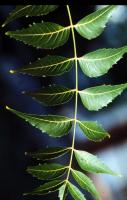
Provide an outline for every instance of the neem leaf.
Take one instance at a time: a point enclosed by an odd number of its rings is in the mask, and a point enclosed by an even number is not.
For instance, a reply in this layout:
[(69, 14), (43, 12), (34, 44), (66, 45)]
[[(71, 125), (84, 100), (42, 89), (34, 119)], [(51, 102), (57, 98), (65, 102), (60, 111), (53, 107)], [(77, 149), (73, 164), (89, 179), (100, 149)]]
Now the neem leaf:
[(39, 16), (46, 15), (51, 12), (55, 10), (55, 8), (56, 10), (58, 6), (56, 5), (18, 5), (18, 7), (17, 5), (15, 9), (13, 9), (13, 10), (9, 15), (9, 16), (6, 20), (2, 26), (3, 27), (10, 22), (18, 18), (25, 16), (27, 17), (32, 16)]
[(62, 185), (59, 189), (59, 196), (58, 196), (60, 200), (65, 200), (67, 195), (67, 184), (66, 183)]
[(47, 160), (54, 159), (63, 155), (69, 152), (70, 150), (69, 146), (68, 148), (58, 147), (47, 147), (49, 148), (39, 150), (34, 152), (26, 152), (25, 154), (34, 158), (37, 158), (39, 160)]
[(20, 69), (16, 70), (10, 70), (11, 73), (14, 73), (19, 72), (25, 74), (27, 74), (35, 76), (43, 76), (41, 77), (50, 76), (56, 76), (61, 75), (67, 72), (72, 68), (74, 58), (68, 58), (60, 56), (46, 56), (46, 57), (39, 59), (36, 61), (28, 65), (27, 65)]
[(94, 12), (91, 14), (90, 14), (79, 21), (75, 26), (75, 28), (80, 35), (85, 38), (90, 40), (97, 37), (98, 36), (102, 33), (112, 13), (116, 7), (115, 5), (110, 5), (112, 6), (107, 6)]
[(83, 104), (88, 110), (93, 111), (97, 111), (102, 108), (106, 106), (111, 102), (127, 88), (127, 84), (125, 83), (126, 84), (112, 85), (105, 85), (93, 87), (85, 89), (86, 90), (79, 91), (80, 96)]
[(49, 135), (53, 137), (60, 137), (67, 134), (71, 128), (72, 124), (72, 119), (63, 116), (51, 115), (38, 115), (23, 113), (15, 110), (8, 107), (5, 108), (7, 109), (21, 118), (28, 122), (33, 126), (34, 126), (43, 132), (45, 132)]
[(102, 140), (106, 137), (110, 137), (108, 133), (103, 129), (101, 125), (96, 122), (92, 121), (80, 121), (78, 120), (79, 127), (80, 127), (83, 132), (89, 140), (95, 141), (97, 142)]
[(83, 189), (88, 191), (96, 200), (101, 200), (100, 194), (99, 194), (94, 185), (91, 179), (87, 176), (81, 172), (76, 170), (71, 170), (71, 172), (73, 176), (76, 181)]
[(86, 199), (81, 191), (75, 186), (69, 182), (68, 182), (67, 186), (68, 184), (68, 189), (72, 197), (76, 200), (86, 200)]
[(54, 48), (64, 45), (67, 41), (69, 37), (70, 31), (70, 27), (64, 27), (58, 24), (54, 23), (47, 22), (44, 22), (40, 23), (35, 23), (29, 27), (28, 28), (24, 28), (20, 30), (6, 32), (6, 35), (8, 35), (13, 38), (20, 41), (24, 42), (25, 44), (32, 45), (33, 47), (45, 49)]
[(74, 90), (67, 88), (63, 86), (57, 85), (51, 85), (53, 86), (49, 86), (45, 88), (40, 89), (39, 91), (33, 92), (24, 92), (24, 94), (26, 94), (30, 96), (32, 96), (33, 99), (38, 101), (38, 102), (43, 104), (45, 106), (53, 106), (60, 105), (66, 103), (71, 100), (75, 92), (75, 88)]
[(83, 170), (94, 173), (102, 173), (109, 174), (117, 176), (120, 175), (114, 172), (99, 159), (95, 156), (92, 154), (85, 151), (75, 150), (74, 149), (74, 153), (77, 161), (79, 165)]
[(31, 166), (27, 168), (27, 172), (31, 174), (32, 176), (36, 177), (41, 180), (49, 180), (57, 178), (61, 176), (66, 172), (67, 168), (67, 166), (64, 166), (60, 164), (54, 163), (48, 163), (50, 164), (44, 163), (46, 164), (40, 164), (36, 166)]
[(127, 46), (125, 46), (120, 48), (116, 48), (110, 49), (112, 48), (106, 49), (100, 49), (89, 53), (79, 58), (78, 59), (79, 63), (81, 68), (84, 73), (85, 74), (90, 77), (98, 77), (103, 75), (107, 73), (110, 68), (112, 68), (112, 65), (116, 64), (118, 60), (119, 61), (122, 58), (123, 54), (127, 52)]

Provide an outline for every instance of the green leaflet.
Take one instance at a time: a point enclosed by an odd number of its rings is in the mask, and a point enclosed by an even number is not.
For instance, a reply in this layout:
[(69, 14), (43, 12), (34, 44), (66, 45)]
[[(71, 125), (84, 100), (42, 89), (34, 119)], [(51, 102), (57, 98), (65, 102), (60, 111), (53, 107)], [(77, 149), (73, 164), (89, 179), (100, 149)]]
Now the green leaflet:
[(93, 87), (80, 91), (79, 92), (81, 99), (81, 100), (83, 104), (88, 110), (93, 111), (97, 111), (102, 108), (106, 106), (119, 95), (127, 88), (127, 84), (125, 83), (126, 84), (112, 85), (105, 85)]
[(110, 135), (103, 129), (101, 125), (96, 122), (90, 121), (79, 121), (78, 119), (78, 122), (79, 126), (88, 139), (94, 141), (98, 142), (102, 140), (106, 137), (110, 137)]
[(18, 18), (25, 16), (27, 17), (32, 16), (39, 16), (46, 15), (51, 12), (55, 10), (55, 8), (56, 10), (58, 6), (56, 5), (18, 5), (10, 14), (8, 18), (6, 20), (2, 26), (3, 27), (10, 22)]
[(31, 192), (30, 193), (26, 193), (23, 195), (43, 195), (51, 193), (56, 191), (63, 185), (64, 181), (58, 180), (55, 180), (51, 181), (40, 186), (35, 189)]
[(114, 172), (100, 160), (95, 156), (85, 151), (75, 150), (74, 151), (74, 152), (76, 159), (78, 163), (81, 168), (82, 169), (89, 172), (96, 173), (104, 173), (113, 175), (118, 176), (120, 175)]
[(86, 190), (97, 200), (101, 200), (100, 194), (98, 193), (92, 181), (91, 180), (91, 179), (81, 172), (76, 170), (71, 170), (73, 176), (76, 181), (82, 188)]
[(70, 31), (70, 27), (64, 27), (58, 24), (54, 23), (46, 22), (42, 22), (44, 23), (37, 23), (27, 28), (24, 28), (20, 30), (6, 32), (6, 35), (10, 35), (9, 36), (25, 43), (26, 44), (31, 45), (34, 47), (41, 48), (45, 49), (54, 48), (64, 45), (67, 41), (69, 37)]
[(66, 183), (62, 185), (59, 189), (59, 195), (58, 196), (60, 200), (65, 200), (67, 195), (67, 188)]
[(100, 49), (96, 51), (91, 52), (83, 56), (78, 59), (80, 66), (84, 74), (85, 74), (90, 77), (98, 77), (102, 75), (103, 75), (108, 72), (108, 70), (122, 58), (123, 54), (127, 52), (127, 46), (125, 46), (120, 48), (106, 49)]
[(68, 134), (69, 130), (71, 129), (72, 123), (72, 119), (63, 116), (51, 115), (34, 115), (20, 112), (15, 110), (8, 107), (5, 108), (7, 109), (21, 118), (28, 122), (33, 126), (34, 126), (43, 132), (46, 132), (49, 136), (56, 137), (60, 137), (64, 135)]
[(98, 36), (102, 33), (113, 11), (116, 6), (114, 5), (110, 5), (112, 6), (107, 6), (103, 8), (96, 11), (80, 20), (75, 26), (75, 28), (80, 35), (85, 38), (90, 40), (97, 37)]
[(39, 160), (47, 160), (54, 159), (63, 155), (69, 152), (70, 150), (69, 146), (68, 148), (58, 147), (51, 147), (49, 148), (43, 149), (33, 152), (26, 152), (25, 154), (30, 156)]
[(44, 105), (45, 106), (54, 106), (63, 104), (69, 102), (72, 98), (75, 92), (75, 90), (70, 89), (60, 85), (54, 85), (47, 87), (35, 92), (26, 92), (24, 93), (30, 96), (32, 96), (33, 99), (38, 101)]
[(11, 73), (20, 72), (24, 74), (27, 74), (35, 76), (41, 76), (43, 77), (48, 76), (52, 76), (61, 75), (67, 72), (72, 68), (74, 58), (68, 58), (60, 56), (46, 56), (46, 57), (39, 59), (33, 63), (25, 66), (23, 68), (13, 71), (15, 70), (10, 70)]
[(68, 182), (67, 186), (68, 184), (68, 189), (72, 197), (76, 200), (86, 200), (86, 199), (81, 191), (75, 186), (69, 182)]
[(27, 172), (31, 174), (32, 176), (36, 177), (41, 180), (49, 180), (57, 178), (63, 175), (67, 170), (67, 166), (65, 166), (55, 163), (48, 163), (50, 164), (44, 163), (46, 164), (40, 164), (37, 166), (32, 166), (27, 168)]

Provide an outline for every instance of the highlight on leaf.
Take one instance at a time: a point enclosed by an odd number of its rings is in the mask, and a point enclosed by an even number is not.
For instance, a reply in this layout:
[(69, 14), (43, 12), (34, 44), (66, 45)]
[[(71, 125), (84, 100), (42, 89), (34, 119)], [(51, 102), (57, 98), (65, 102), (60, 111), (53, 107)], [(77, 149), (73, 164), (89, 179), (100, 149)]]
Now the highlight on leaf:
[(127, 46), (125, 46), (120, 48), (116, 48), (110, 49), (112, 48), (106, 49), (100, 49), (89, 53), (79, 58), (78, 59), (80, 66), (84, 74), (90, 77), (98, 77), (103, 75), (107, 73), (110, 68), (115, 64), (122, 58), (123, 54), (127, 53)]
[(68, 189), (72, 197), (76, 200), (86, 200), (86, 199), (83, 194), (76, 186), (69, 182), (67, 183)]
[(110, 137), (110, 135), (103, 129), (101, 125), (96, 122), (90, 121), (80, 121), (78, 120), (79, 127), (80, 127), (84, 134), (88, 139), (93, 141), (98, 142), (106, 138), (106, 137)]
[(70, 130), (72, 126), (72, 122), (73, 120), (67, 117), (54, 115), (39, 115), (23, 113), (10, 108), (6, 106), (6, 110), (7, 109), (21, 118), (28, 122), (33, 126), (34, 126), (43, 132), (46, 132), (49, 136), (56, 137), (60, 137), (66, 135)]
[(62, 185), (59, 189), (59, 195), (58, 196), (60, 200), (65, 200), (67, 196), (68, 191), (67, 188), (66, 183)]
[(112, 6), (107, 6), (103, 8), (96, 11), (80, 20), (75, 26), (76, 31), (83, 37), (90, 40), (95, 38), (99, 36), (103, 31), (106, 25), (106, 24), (111, 16), (112, 13), (116, 7), (115, 5), (110, 5)]
[(70, 101), (72, 98), (75, 92), (75, 89), (70, 89), (66, 87), (59, 85), (51, 85), (53, 86), (49, 86), (45, 88), (43, 88), (35, 92), (24, 92), (22, 93), (32, 97), (33, 99), (38, 101), (38, 102), (43, 104), (45, 106), (54, 106), (64, 104)]
[(9, 16), (3, 24), (2, 27), (3, 27), (12, 21), (24, 16), (28, 17), (33, 16), (41, 16), (46, 15), (51, 12), (57, 9), (58, 7), (58, 5), (17, 5), (15, 9), (13, 9), (13, 10), (9, 15)]
[(123, 84), (115, 85), (105, 85), (99, 86), (88, 88), (84, 90), (80, 91), (79, 92), (81, 99), (81, 100), (83, 104), (88, 110), (93, 111), (97, 111), (102, 108), (107, 106), (110, 103), (119, 95), (127, 88), (127, 83)]
[(36, 76), (43, 76), (41, 77), (50, 76), (58, 76), (63, 74), (71, 70), (71, 69), (73, 65), (73, 58), (68, 58), (61, 56), (46, 56), (46, 57), (38, 59), (38, 60), (25, 66), (22, 68), (17, 70), (13, 70), (13, 73), (19, 72), (25, 74)]
[(47, 49), (52, 48), (56, 48), (65, 44), (67, 41), (69, 37), (70, 31), (70, 27), (64, 27), (58, 24), (49, 22), (44, 22), (40, 23), (35, 23), (31, 26), (27, 28), (24, 28), (20, 30), (6, 32), (6, 35), (10, 36), (10, 37), (23, 42), (26, 44), (31, 45), (34, 47), (38, 48)]
[(70, 152), (71, 148), (67, 147), (66, 148), (60, 147), (47, 147), (49, 148), (39, 150), (34, 152), (26, 152), (25, 154), (34, 158), (36, 158), (36, 159), (45, 161), (46, 160), (50, 160), (63, 156), (65, 154)]

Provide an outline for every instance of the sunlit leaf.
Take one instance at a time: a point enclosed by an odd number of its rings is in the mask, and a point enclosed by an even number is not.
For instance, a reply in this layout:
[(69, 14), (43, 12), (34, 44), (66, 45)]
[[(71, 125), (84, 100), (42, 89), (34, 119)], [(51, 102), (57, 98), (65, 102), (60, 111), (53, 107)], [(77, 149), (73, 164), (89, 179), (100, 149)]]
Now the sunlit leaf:
[(59, 196), (58, 196), (60, 200), (65, 200), (67, 195), (67, 184), (66, 183), (62, 185), (59, 189)]
[(81, 191), (75, 186), (69, 182), (67, 185), (68, 185), (68, 189), (72, 197), (76, 200), (86, 200), (86, 199)]

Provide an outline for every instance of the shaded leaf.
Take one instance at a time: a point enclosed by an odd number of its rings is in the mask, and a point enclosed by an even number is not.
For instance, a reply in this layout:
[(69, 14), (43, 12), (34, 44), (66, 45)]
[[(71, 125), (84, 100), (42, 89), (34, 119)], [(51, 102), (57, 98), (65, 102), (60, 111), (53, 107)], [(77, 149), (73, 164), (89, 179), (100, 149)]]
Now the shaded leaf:
[(41, 180), (48, 180), (57, 178), (61, 176), (66, 172), (67, 168), (67, 166), (64, 166), (60, 164), (54, 163), (48, 163), (50, 164), (44, 163), (46, 164), (40, 164), (36, 166), (32, 166), (27, 168), (27, 172), (31, 174), (32, 176), (36, 177)]
[(78, 163), (81, 168), (86, 171), (94, 173), (104, 173), (114, 175), (118, 176), (116, 175), (119, 175), (114, 172), (99, 159), (95, 156), (94, 155), (87, 152), (86, 151), (74, 150), (75, 156)]
[(108, 133), (103, 129), (101, 125), (96, 122), (90, 121), (78, 121), (79, 126), (83, 132), (89, 140), (96, 141), (96, 142), (99, 141), (103, 140), (105, 137), (110, 137)]
[(120, 48), (106, 49), (100, 49), (96, 51), (92, 52), (89, 53), (79, 58), (79, 63), (81, 68), (84, 73), (85, 74), (90, 77), (98, 77), (102, 75), (103, 75), (108, 72), (108, 70), (122, 58), (123, 54), (127, 52), (127, 46), (125, 46)]
[(93, 87), (80, 91), (79, 93), (83, 104), (88, 110), (93, 111), (97, 111), (102, 108), (106, 106), (119, 95), (127, 88), (127, 84), (125, 83), (126, 84), (112, 85), (104, 85)]
[(51, 181), (40, 186), (36, 188), (31, 192), (30, 193), (26, 193), (23, 195), (43, 195), (51, 193), (56, 191), (63, 185), (64, 181), (58, 180), (53, 180), (55, 181)]
[(11, 73), (22, 72), (20, 73), (27, 74), (37, 76), (41, 76), (43, 77), (48, 76), (52, 76), (61, 75), (67, 72), (72, 68), (73, 60), (73, 59), (60, 56), (46, 56), (46, 57), (39, 59), (33, 63), (25, 66), (23, 68), (13, 71), (15, 70), (10, 70)]
[(23, 119), (24, 119), (28, 122), (33, 126), (34, 126), (43, 132), (47, 132), (47, 134), (53, 137), (60, 137), (67, 134), (71, 128), (72, 124), (72, 119), (63, 116), (51, 115), (34, 115), (20, 112), (15, 110), (8, 107), (5, 108), (7, 109)]
[(28, 152), (25, 154), (34, 157), (32, 158), (37, 158), (39, 160), (47, 160), (54, 159), (63, 155), (66, 153), (68, 153), (70, 150), (70, 148), (56, 147), (50, 147), (52, 148), (48, 148), (40, 150), (33, 152)]
[(58, 6), (56, 5), (18, 5), (18, 7), (17, 5), (15, 9), (13, 9), (13, 10), (9, 15), (9, 16), (6, 20), (2, 26), (3, 27), (10, 22), (18, 18), (25, 16), (27, 17), (32, 16), (39, 16), (46, 15), (51, 12), (55, 10), (55, 8), (56, 10)]
[(96, 200), (101, 200), (100, 194), (99, 194), (90, 178), (86, 176), (86, 175), (81, 172), (76, 170), (72, 170), (72, 174), (77, 183), (84, 189), (88, 191)]
[(75, 91), (75, 90), (70, 89), (63, 86), (57, 85), (53, 85), (45, 88), (43, 88), (38, 91), (34, 92), (24, 92), (24, 94), (26, 94), (30, 96), (32, 96), (33, 99), (38, 101), (44, 105), (45, 106), (54, 106), (66, 103), (71, 100)]
[(80, 35), (85, 38), (90, 39), (88, 40), (95, 38), (100, 35), (103, 31), (106, 25), (106, 24), (111, 16), (112, 13), (115, 7), (116, 9), (116, 6), (114, 5), (110, 5), (112, 6), (107, 6), (94, 12), (91, 14), (90, 14), (79, 21), (75, 26), (75, 28)]
[(68, 182), (67, 186), (68, 184), (68, 189), (72, 197), (76, 200), (86, 200), (86, 199), (81, 191), (75, 186), (69, 182)]
[(55, 23), (45, 22), (41, 23), (34, 23), (34, 24), (27, 28), (24, 28), (20, 30), (6, 32), (6, 35), (10, 35), (9, 36), (25, 43), (26, 44), (31, 45), (34, 47), (41, 48), (45, 49), (54, 48), (64, 45), (67, 41), (69, 37), (70, 31), (70, 27), (64, 27)]
[(65, 200), (67, 195), (67, 188), (66, 183), (62, 185), (59, 189), (59, 196), (58, 196), (60, 200)]

